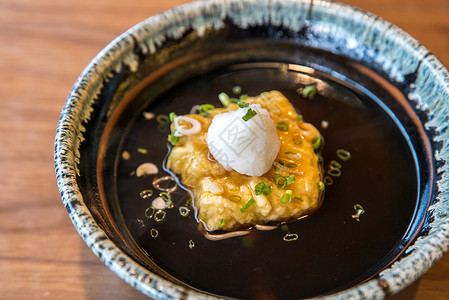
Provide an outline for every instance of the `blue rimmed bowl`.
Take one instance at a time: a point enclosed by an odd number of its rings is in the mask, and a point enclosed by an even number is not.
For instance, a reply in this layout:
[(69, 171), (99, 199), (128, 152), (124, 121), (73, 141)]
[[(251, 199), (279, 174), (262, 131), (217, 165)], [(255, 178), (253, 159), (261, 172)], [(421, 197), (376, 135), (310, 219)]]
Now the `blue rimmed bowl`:
[[(149, 103), (192, 78), (202, 76), (230, 65), (268, 61), (313, 69), (361, 86), (369, 85), (362, 73), (373, 80), (388, 85), (405, 112), (405, 118), (415, 125), (404, 124), (405, 131), (411, 136), (417, 136), (411, 143), (418, 153), (420, 179), (415, 211), (401, 240), (378, 267), (373, 268), (365, 277), (337, 288), (324, 289), (312, 296), (337, 299), (358, 298), (383, 298), (408, 286), (430, 268), (448, 250), (449, 236), (447, 169), (447, 142), (449, 82), (449, 73), (428, 50), (400, 29), (364, 11), (331, 1), (231, 0), (196, 1), (150, 18), (132, 28), (120, 36), (94, 58), (78, 79), (65, 104), (57, 130), (55, 149), (56, 176), (63, 202), (75, 227), (90, 248), (108, 267), (129, 284), (150, 297), (158, 299), (179, 299), (190, 298), (205, 299), (228, 296), (240, 298), (249, 294), (222, 294), (186, 282), (167, 271), (152, 259), (152, 253), (141, 249), (130, 234), (121, 214), (122, 208), (118, 207), (108, 190), (114, 187), (114, 177), (106, 181), (107, 174), (115, 174), (115, 163), (119, 148), (110, 145), (109, 140), (126, 131), (127, 122), (134, 123), (136, 115), (144, 110)], [(136, 94), (145, 89), (147, 102), (134, 101)], [(117, 126), (126, 128), (117, 133)], [(357, 70), (346, 68), (357, 65)], [(350, 60), (351, 64), (338, 64)], [(131, 116), (123, 119), (124, 114)]]

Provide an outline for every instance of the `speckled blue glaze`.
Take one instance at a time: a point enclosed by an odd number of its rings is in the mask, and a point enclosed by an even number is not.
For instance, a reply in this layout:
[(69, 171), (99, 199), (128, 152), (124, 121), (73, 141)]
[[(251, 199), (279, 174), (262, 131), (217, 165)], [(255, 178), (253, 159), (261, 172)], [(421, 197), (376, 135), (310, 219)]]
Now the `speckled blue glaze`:
[[(78, 79), (65, 104), (58, 127), (55, 146), (55, 160), (57, 180), (63, 202), (75, 227), (86, 243), (101, 260), (122, 279), (146, 295), (156, 299), (216, 299), (211, 296), (176, 285), (141, 267), (112, 242), (94, 220), (91, 213), (85, 204), (77, 183), (78, 165), (81, 159), (79, 148), (84, 139), (85, 125), (95, 112), (93, 106), (97, 100), (106, 79), (126, 66), (133, 72), (138, 69), (139, 59), (134, 50), (138, 47), (143, 55), (150, 55), (162, 47), (165, 41), (179, 39), (189, 30), (194, 30), (200, 37), (209, 31), (220, 30), (226, 26), (227, 19), (240, 29), (269, 24), (286, 28), (293, 32), (298, 32), (306, 25), (308, 29), (306, 36), (293, 40), (298, 44), (314, 47), (351, 57), (359, 61), (369, 61), (386, 74), (393, 81), (407, 85), (408, 97), (413, 105), (427, 116), (426, 128), (434, 132), (433, 140), (442, 146), (433, 155), (439, 166), (438, 194), (436, 202), (428, 209), (434, 220), (428, 226), (428, 234), (420, 236), (406, 251), (407, 255), (397, 261), (377, 277), (340, 293), (324, 297), (324, 299), (381, 299), (390, 293), (397, 293), (425, 273), (449, 248), (449, 172), (448, 168), (449, 146), (449, 102), (449, 73), (434, 56), (418, 42), (400, 29), (364, 11), (334, 2), (319, 0), (210, 0), (190, 3), (145, 20), (120, 36), (94, 58)], [(409, 83), (406, 78), (412, 73), (414, 81)]]

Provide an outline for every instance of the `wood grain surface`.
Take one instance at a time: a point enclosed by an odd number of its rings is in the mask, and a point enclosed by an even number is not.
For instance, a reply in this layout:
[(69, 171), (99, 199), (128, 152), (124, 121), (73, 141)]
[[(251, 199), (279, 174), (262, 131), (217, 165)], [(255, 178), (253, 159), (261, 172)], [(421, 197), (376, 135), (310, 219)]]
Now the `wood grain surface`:
[[(57, 189), (53, 165), (53, 145), (56, 125), (64, 102), (78, 75), (93, 57), (112, 40), (127, 29), (148, 17), (188, 1), (184, 0), (124, 0), (63, 0), (0, 0), (0, 228), (0, 299), (147, 299), (143, 295), (126, 284), (100, 262), (83, 242), (72, 225), (63, 206)], [(449, 0), (344, 0), (343, 2), (365, 9), (399, 26), (419, 40), (439, 58), (445, 65), (449, 67)], [(447, 255), (419, 280), (392, 299), (449, 299), (449, 255)]]

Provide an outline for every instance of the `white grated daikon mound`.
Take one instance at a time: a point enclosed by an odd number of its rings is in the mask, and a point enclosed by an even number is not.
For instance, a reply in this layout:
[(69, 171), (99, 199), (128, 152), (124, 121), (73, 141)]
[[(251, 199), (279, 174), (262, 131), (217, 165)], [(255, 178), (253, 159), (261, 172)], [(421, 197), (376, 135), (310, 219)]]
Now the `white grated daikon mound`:
[[(227, 171), (234, 170), (239, 173), (251, 176), (261, 176), (271, 168), (280, 148), (281, 143), (277, 134), (275, 126), (268, 112), (258, 104), (252, 104), (248, 107), (216, 115), (213, 119), (207, 134), (207, 144), (210, 152), (214, 157)], [(247, 121), (242, 119), (247, 113), (249, 109), (256, 111), (256, 115)]]

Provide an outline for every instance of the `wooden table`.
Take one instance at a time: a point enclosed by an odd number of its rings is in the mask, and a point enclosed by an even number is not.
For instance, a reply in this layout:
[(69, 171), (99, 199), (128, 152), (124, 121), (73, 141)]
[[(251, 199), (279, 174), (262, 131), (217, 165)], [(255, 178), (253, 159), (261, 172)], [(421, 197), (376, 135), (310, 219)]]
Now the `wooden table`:
[[(188, 1), (182, 0), (119, 1), (115, 0), (41, 0), (37, 1), (21, 0), (0, 0), (0, 200), (0, 299), (145, 299), (145, 297), (122, 281), (96, 258), (78, 235), (61, 203), (55, 180), (53, 165), (53, 145), (55, 130), (60, 111), (73, 84), (84, 67), (107, 43), (133, 25), (150, 16)], [(344, 0), (344, 2), (366, 9), (403, 28), (430, 49), (445, 65), (449, 67), (449, 0)], [(417, 282), (393, 298), (398, 299), (449, 299), (449, 255), (448, 254)]]

